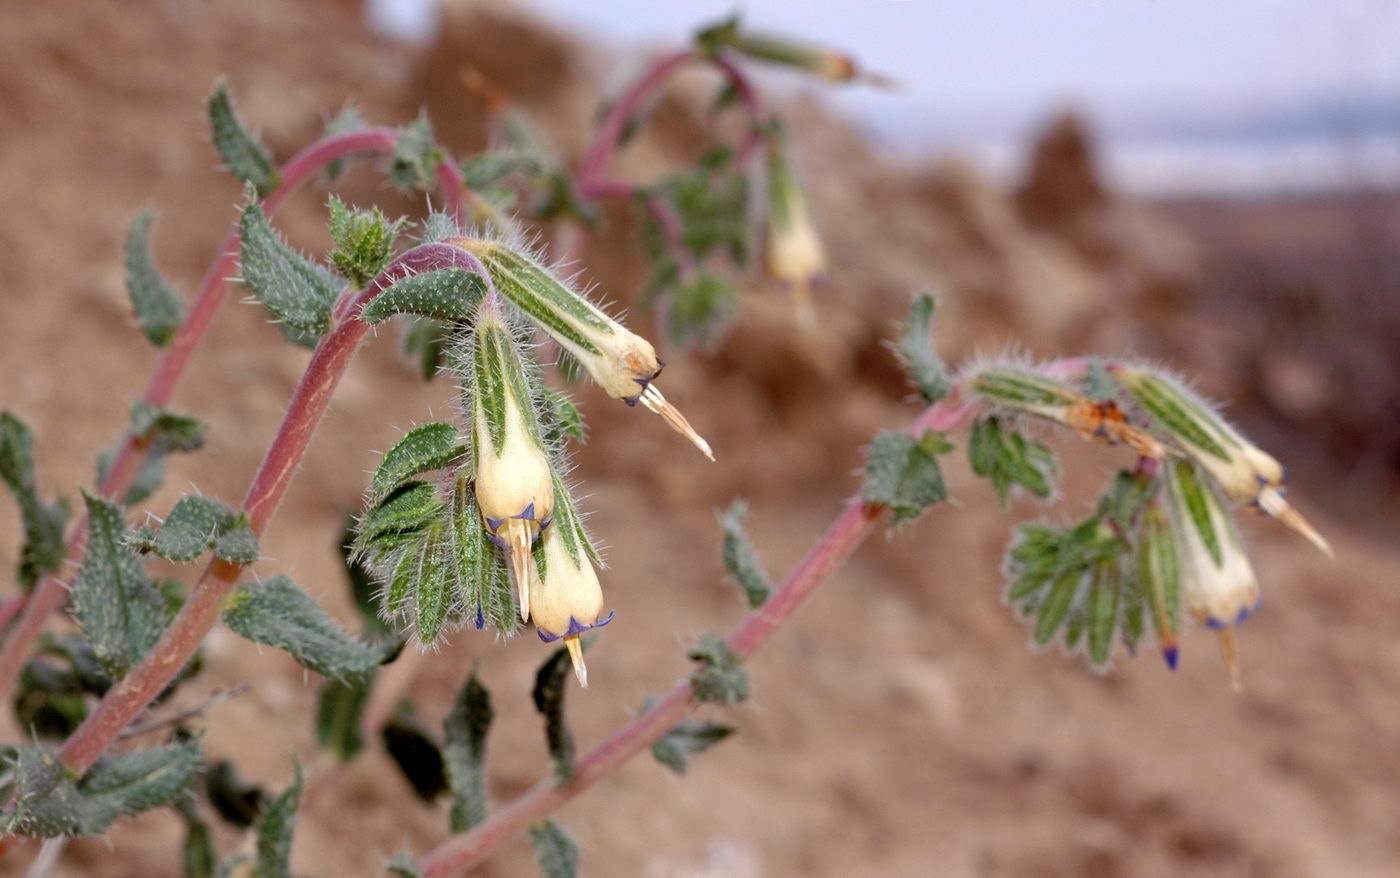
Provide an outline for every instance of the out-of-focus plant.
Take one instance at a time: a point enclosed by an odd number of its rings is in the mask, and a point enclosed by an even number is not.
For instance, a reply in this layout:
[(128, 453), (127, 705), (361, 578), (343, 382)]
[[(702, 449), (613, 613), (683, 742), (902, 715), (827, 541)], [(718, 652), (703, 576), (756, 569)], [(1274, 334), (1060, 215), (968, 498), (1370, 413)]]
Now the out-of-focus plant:
[[(550, 814), (642, 748), (676, 773), (735, 729), (689, 715), (698, 704), (738, 705), (751, 695), (745, 662), (880, 522), (908, 525), (948, 496), (941, 461), (953, 448), (948, 432), (970, 422), (969, 461), (1004, 503), (1016, 491), (1052, 498), (1056, 465), (1035, 424), (1127, 448), (1134, 461), (1114, 475), (1091, 515), (1068, 527), (1024, 526), (1007, 552), (1008, 598), (1042, 645), (1055, 641), (1106, 668), (1118, 640), (1133, 652), (1150, 629), (1173, 669), (1183, 609), (1215, 628), (1237, 681), (1233, 628), (1256, 608), (1260, 590), (1233, 523), (1230, 503), (1254, 506), (1328, 548), (1284, 498), (1282, 469), (1171, 375), (1131, 363), (1085, 359), (1038, 365), (985, 361), (952, 378), (929, 346), (934, 300), (919, 296), (897, 348), (927, 408), (908, 429), (874, 437), (861, 490), (787, 580), (774, 584), (744, 531), (742, 503), (723, 515), (723, 561), (753, 611), (728, 639), (706, 633), (685, 653), (692, 673), (581, 759), (564, 710), (571, 676), (587, 686), (585, 655), (614, 616), (598, 575), (601, 563), (573, 489), (567, 449), (586, 435), (578, 407), (543, 369), (546, 338), (563, 378), (586, 374), (609, 397), (654, 413), (713, 461), (711, 447), (657, 386), (664, 364), (653, 344), (610, 315), (521, 236), (521, 220), (593, 224), (600, 197), (633, 197), (648, 215), (643, 246), (655, 269), (644, 298), (661, 305), (670, 342), (713, 335), (740, 303), (718, 260), (744, 266), (757, 232), (749, 208), (755, 177), (764, 175), (765, 263), (807, 309), (827, 261), (776, 121), (763, 107), (741, 62), (776, 62), (834, 81), (868, 79), (848, 57), (745, 31), (733, 18), (700, 32), (693, 47), (661, 58), (604, 113), (594, 143), (573, 173), (501, 99), (493, 100), (498, 146), (457, 163), (437, 144), (426, 118), (399, 129), (367, 127), (352, 113), (334, 119), (325, 137), (280, 166), (241, 122), (222, 83), (208, 101), (214, 146), (246, 188), (246, 201), (192, 304), (156, 268), (149, 245), (154, 213), (142, 210), (130, 224), (125, 257), (135, 323), (164, 354), (117, 447), (99, 456), (95, 484), (80, 493), (82, 513), (64, 544), (69, 505), (37, 484), (34, 434), (11, 412), (0, 414), (0, 478), (19, 503), (23, 535), (16, 591), (1, 608), (0, 694), (12, 702), (26, 739), (8, 747), (0, 830), (14, 837), (101, 835), (123, 816), (169, 806), (185, 821), (184, 874), (287, 875), (298, 804), (368, 746), (382, 746), (421, 800), (450, 797), (450, 839), (417, 860), (405, 853), (385, 867), (396, 875), (458, 875), (517, 833), (528, 831), (545, 875), (575, 875), (581, 852)], [(285, 574), (244, 578), (346, 367), (374, 328), (392, 320), (407, 324), (407, 350), (427, 380), (442, 375), (456, 386), (457, 418), (416, 425), (386, 451), (341, 542), (347, 580), (360, 613), (359, 635), (350, 634)], [(134, 525), (128, 515), (159, 487), (166, 455), (201, 449), (206, 425), (166, 405), (212, 321), (236, 262), (238, 279), (291, 343), (313, 349), (303, 377), (239, 509), (194, 493)], [(177, 712), (155, 710), (200, 670), (203, 639), (217, 623), (252, 641), (282, 650), (321, 679), (314, 718), (320, 754), (309, 777), (294, 759), (287, 788), (276, 794), (242, 783), (232, 763), (208, 760), (196, 722), (230, 692)], [(490, 628), (509, 636), (528, 624), (552, 649), (537, 673), (531, 695), (552, 761), (551, 775), (505, 810), (489, 809), (485, 748), (497, 706), (473, 668), (437, 731), (401, 696), (415, 666), (446, 631)], [(695, 166), (641, 187), (604, 175), (646, 102), (673, 71), (690, 62), (714, 65), (725, 83), (715, 102), (744, 107), (744, 137), (707, 151)], [(414, 223), (329, 196), (330, 253), (319, 262), (294, 251), (270, 222), (274, 209), (302, 182), (372, 156), (397, 187), (435, 193), (443, 209)], [(208, 562), (192, 587), (150, 575), (148, 560)], [(246, 844), (219, 857), (209, 819), (246, 830)], [(77, 630), (46, 633), (47, 618), (67, 603)], [(165, 742), (140, 748), (126, 742), (159, 733)]]

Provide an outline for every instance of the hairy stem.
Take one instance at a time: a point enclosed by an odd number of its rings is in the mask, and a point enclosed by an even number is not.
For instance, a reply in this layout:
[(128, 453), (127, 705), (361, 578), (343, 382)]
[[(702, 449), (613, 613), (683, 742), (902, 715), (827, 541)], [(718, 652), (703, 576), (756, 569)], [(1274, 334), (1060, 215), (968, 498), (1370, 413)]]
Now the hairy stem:
[[(261, 534), (286, 493), (339, 382), (371, 327), (358, 319), (359, 310), (381, 290), (408, 273), (458, 267), (485, 274), (478, 261), (461, 248), (445, 244), (425, 244), (406, 252), (355, 297), (346, 317), (318, 344), (288, 407), (288, 411), (255, 476), (241, 507), (255, 532)], [(112, 688), (64, 745), (58, 755), (69, 769), (79, 774), (89, 768), (129, 723), (156, 697), (187, 662), (218, 619), (226, 599), (245, 566), (216, 559), (209, 564), (176, 617), (149, 654), (123, 680)]]
[[(561, 788), (552, 778), (545, 779), (467, 834), (449, 839), (424, 857), (419, 864), (424, 878), (446, 878), (458, 875), (475, 866), (532, 823), (552, 813), (670, 731), (696, 704), (688, 677), (680, 681), (646, 713), (628, 723), (576, 764), (573, 782)], [(852, 554), (871, 532), (885, 508), (857, 498), (851, 499), (804, 559), (763, 606), (749, 615), (727, 640), (731, 648), (746, 658), (758, 651), (812, 592)], [(948, 430), (966, 421), (973, 409), (956, 390), (943, 401), (927, 409), (908, 429), (917, 436), (928, 430)]]
[[(164, 406), (169, 400), (211, 324), (221, 302), (228, 280), (233, 274), (240, 246), (238, 221), (233, 222), (216, 257), (205, 274), (188, 315), (159, 360), (142, 400), (154, 406)], [(355, 154), (392, 155), (400, 133), (390, 128), (369, 128), (322, 139), (299, 152), (281, 168), (281, 184), (264, 198), (263, 207), (268, 216), (299, 187), (335, 161)], [(36, 585), (15, 625), (0, 650), (0, 703), (8, 702), (17, 679), (49, 617), (65, 602), (67, 591), (55, 576), (47, 575)], [(109, 499), (125, 494), (150, 449), (148, 439), (135, 436), (125, 431), (99, 493)], [(461, 217), (462, 181), (457, 167), (448, 161), (438, 167), (438, 179), (445, 205), (456, 217)], [(67, 562), (76, 566), (83, 556), (86, 536), (86, 515), (77, 518), (67, 542)]]

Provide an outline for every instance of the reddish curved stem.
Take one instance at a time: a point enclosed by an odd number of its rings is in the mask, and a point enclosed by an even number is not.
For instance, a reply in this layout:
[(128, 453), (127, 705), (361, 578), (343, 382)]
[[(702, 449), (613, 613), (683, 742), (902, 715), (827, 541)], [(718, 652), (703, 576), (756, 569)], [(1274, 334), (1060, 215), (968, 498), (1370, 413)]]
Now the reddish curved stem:
[[(696, 705), (689, 678), (684, 679), (643, 715), (629, 722), (576, 764), (573, 782), (561, 788), (551, 779), (544, 780), (469, 833), (449, 839), (423, 858), (419, 865), (424, 878), (448, 878), (462, 873), (485, 860), (490, 854), (533, 822), (552, 813), (674, 728)], [(850, 501), (808, 554), (764, 605), (752, 613), (728, 638), (729, 647), (746, 658), (758, 651), (813, 591), (852, 554), (871, 532), (885, 508), (856, 498)], [(927, 409), (909, 428), (910, 434), (921, 435), (925, 430), (949, 430), (966, 420), (973, 410), (956, 389), (943, 401)]]
[(609, 185), (601, 179), (607, 164), (617, 148), (627, 124), (647, 97), (661, 86), (670, 74), (694, 57), (694, 51), (686, 49), (665, 56), (653, 63), (610, 108), (582, 161), (577, 174), (576, 185), (579, 192), (585, 198), (596, 197), (595, 186)]
[[(236, 220), (227, 234), (213, 263), (207, 270), (188, 315), (159, 360), (142, 400), (152, 405), (165, 406), (186, 371), (193, 354), (207, 332), (222, 301), (226, 283), (233, 272), (239, 250), (239, 229)], [(300, 186), (335, 161), (356, 154), (392, 155), (400, 133), (391, 128), (369, 128), (322, 139), (299, 152), (281, 168), (281, 184), (264, 199), (263, 208), (269, 215)], [(0, 651), (0, 704), (8, 701), (19, 673), (50, 616), (66, 601), (66, 589), (56, 577), (48, 574), (36, 586)], [(149, 442), (126, 431), (98, 492), (109, 499), (126, 493), (149, 449)], [(445, 161), (438, 167), (438, 179), (446, 206), (461, 221), (462, 177), (454, 164)], [(84, 553), (87, 517), (79, 516), (67, 542), (68, 562), (76, 564)]]

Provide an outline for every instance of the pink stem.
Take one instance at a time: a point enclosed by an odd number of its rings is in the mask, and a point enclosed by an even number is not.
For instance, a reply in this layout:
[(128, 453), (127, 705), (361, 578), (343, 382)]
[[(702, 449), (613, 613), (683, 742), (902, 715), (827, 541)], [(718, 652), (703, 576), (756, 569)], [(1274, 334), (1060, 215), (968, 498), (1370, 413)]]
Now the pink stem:
[(637, 112), (641, 103), (664, 82), (671, 73), (694, 57), (693, 50), (686, 49), (665, 56), (652, 64), (610, 108), (581, 163), (576, 178), (577, 191), (585, 198), (597, 197), (593, 186), (598, 183), (607, 164), (617, 148), (627, 124)]
[[(334, 391), (371, 326), (357, 318), (362, 306), (395, 280), (407, 274), (456, 266), (485, 273), (479, 263), (466, 250), (447, 244), (425, 244), (405, 253), (356, 296), (347, 316), (318, 345), (293, 396), (283, 422), (263, 460), (241, 506), (255, 532), (261, 534), (280, 503), (329, 404)], [(212, 628), (244, 565), (215, 560), (208, 565), (186, 602), (159, 641), (130, 674), (111, 689), (59, 751), (60, 758), (74, 773), (81, 773), (93, 764), (131, 720), (163, 690), (189, 659)]]
[[(190, 312), (160, 359), (142, 399), (151, 405), (162, 406), (168, 402), (215, 316), (239, 254), (239, 225), (235, 220), (202, 281)], [(400, 133), (390, 128), (369, 128), (319, 140), (295, 155), (281, 168), (282, 183), (263, 200), (263, 209), (270, 215), (294, 190), (334, 161), (355, 154), (392, 154)], [(67, 592), (60, 580), (49, 574), (36, 585), (13, 630), (0, 648), (0, 703), (8, 702), (16, 679), (48, 619), (65, 601)], [(125, 432), (107, 474), (99, 488), (101, 496), (112, 498), (126, 493), (149, 449), (147, 440)], [(460, 220), (462, 207), (462, 179), (457, 167), (447, 160), (438, 167), (438, 179), (447, 208)], [(75, 564), (81, 560), (86, 538), (86, 515), (77, 518), (67, 543), (68, 562)]]
[(736, 159), (739, 166), (744, 167), (752, 160), (762, 142), (764, 137), (761, 127), (766, 120), (763, 104), (754, 85), (741, 66), (726, 53), (722, 52), (715, 55), (714, 62), (729, 79), (744, 106), (750, 121), (750, 128), (739, 148)]
[[(628, 723), (576, 764), (573, 781), (563, 788), (546, 778), (469, 833), (447, 840), (420, 860), (420, 872), (427, 878), (448, 878), (464, 872), (486, 859), (491, 853), (531, 823), (549, 815), (674, 728), (696, 705), (689, 678), (679, 681), (669, 693), (644, 714)], [(851, 500), (799, 565), (762, 607), (753, 612), (727, 639), (731, 648), (746, 658), (755, 653), (825, 579), (838, 568), (869, 535), (884, 508), (857, 498)], [(910, 434), (921, 435), (925, 430), (949, 430), (966, 420), (974, 408), (956, 390), (941, 402), (929, 408), (909, 427)]]

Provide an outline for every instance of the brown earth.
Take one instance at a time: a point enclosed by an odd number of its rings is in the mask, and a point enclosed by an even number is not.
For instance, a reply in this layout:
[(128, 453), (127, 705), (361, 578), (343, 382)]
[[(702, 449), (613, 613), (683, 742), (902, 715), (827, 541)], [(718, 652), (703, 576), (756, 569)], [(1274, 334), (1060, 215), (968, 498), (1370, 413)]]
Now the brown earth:
[[(1176, 675), (1149, 654), (1100, 676), (1057, 654), (1033, 655), (1023, 628), (999, 601), (999, 559), (1014, 521), (1046, 513), (1024, 500), (1005, 513), (956, 457), (947, 466), (956, 500), (901, 533), (866, 545), (752, 664), (754, 700), (723, 715), (740, 734), (697, 761), (684, 781), (640, 758), (561, 813), (594, 876), (1227, 876), (1393, 875), (1400, 871), (1400, 757), (1400, 656), (1392, 621), (1400, 611), (1394, 521), (1344, 522), (1329, 473), (1326, 434), (1303, 429), (1278, 450), (1301, 465), (1295, 494), (1339, 550), (1334, 564), (1268, 522), (1247, 522), (1267, 606), (1242, 632), (1247, 691), (1232, 696), (1208, 634), (1191, 632)], [(1212, 278), (1184, 227), (1101, 189), (1065, 122), (1017, 197), (952, 158), (927, 168), (894, 165), (810, 101), (795, 106), (795, 136), (834, 264), (818, 330), (802, 329), (776, 289), (750, 283), (741, 320), (715, 351), (672, 356), (664, 387), (719, 451), (711, 466), (655, 421), (583, 389), (592, 440), (577, 457), (594, 529), (610, 546), (605, 586), (619, 617), (590, 655), (592, 688), (569, 694), (575, 734), (586, 749), (686, 671), (683, 648), (702, 632), (727, 630), (743, 613), (736, 590), (722, 580), (713, 510), (739, 495), (751, 501), (750, 531), (771, 570), (788, 571), (854, 489), (864, 441), (913, 417), (903, 379), (883, 343), (916, 287), (942, 292), (937, 339), (951, 362), (1013, 346), (1039, 356), (1132, 351), (1172, 361), (1222, 397), (1248, 390), (1259, 366), (1241, 328), (1265, 317), (1257, 299), (1209, 300)], [(1, 400), (39, 431), (42, 483), (50, 493), (90, 480), (93, 452), (112, 440), (154, 360), (127, 317), (119, 246), (126, 220), (144, 202), (160, 206), (155, 252), (172, 280), (192, 290), (232, 216), (239, 188), (215, 168), (199, 107), (221, 72), (280, 157), (315, 135), (325, 114), (353, 99), (373, 122), (402, 122), (426, 104), (454, 150), (480, 146), (473, 99), (455, 77), (467, 61), (501, 84), (572, 157), (580, 151), (607, 60), (508, 12), (455, 11), (443, 42), (424, 55), (370, 37), (340, 2), (26, 4), (9, 9), (0, 36), (0, 186), (6, 341), (0, 348)], [(422, 384), (397, 356), (393, 336), (371, 345), (351, 372), (265, 544), (258, 574), (288, 573), (349, 622), (333, 540), (382, 450), (408, 425), (451, 410), (450, 387)], [(232, 502), (240, 498), (306, 359), (234, 293), (175, 403), (213, 424), (208, 449), (178, 462), (150, 509), (163, 512), (189, 486)], [(248, 778), (277, 788), (288, 781), (293, 751), (314, 761), (310, 710), (316, 683), (284, 656), (218, 631), (209, 639), (207, 671), (180, 694), (187, 703), (245, 679), (254, 687), (210, 716), (209, 753), (235, 758)], [(397, 850), (426, 851), (445, 833), (445, 810), (418, 806), (384, 755), (370, 752), (333, 781), (299, 820), (294, 862), (298, 874), (368, 875)], [(528, 692), (542, 650), (530, 637), (507, 643), (464, 632), (425, 663), (411, 693), (424, 719), (436, 724), (473, 661), (493, 691), (499, 719), (490, 739), (493, 801), (504, 803), (548, 770)], [(178, 819), (161, 811), (125, 822), (105, 840), (75, 840), (50, 875), (177, 875)], [(645, 178), (694, 148), (707, 79), (684, 78), (661, 106), (664, 130), (632, 146), (619, 170)], [(615, 208), (590, 246), (585, 268), (610, 299), (628, 301), (643, 279), (629, 216)], [(1060, 518), (1077, 515), (1114, 452), (1071, 445)], [(323, 247), (321, 191), (290, 202), (277, 221), (306, 248)], [(362, 167), (343, 186), (346, 197), (414, 210)], [(529, 845), (516, 841), (480, 874), (533, 874)], [(1281, 439), (1289, 435), (1257, 400), (1240, 419)], [(37, 845), (0, 860), (0, 874), (22, 874)], [(15, 540), (0, 545), (0, 568), (14, 563)], [(15, 533), (16, 516), (4, 506), (0, 531)], [(225, 853), (241, 839), (220, 829)]]

